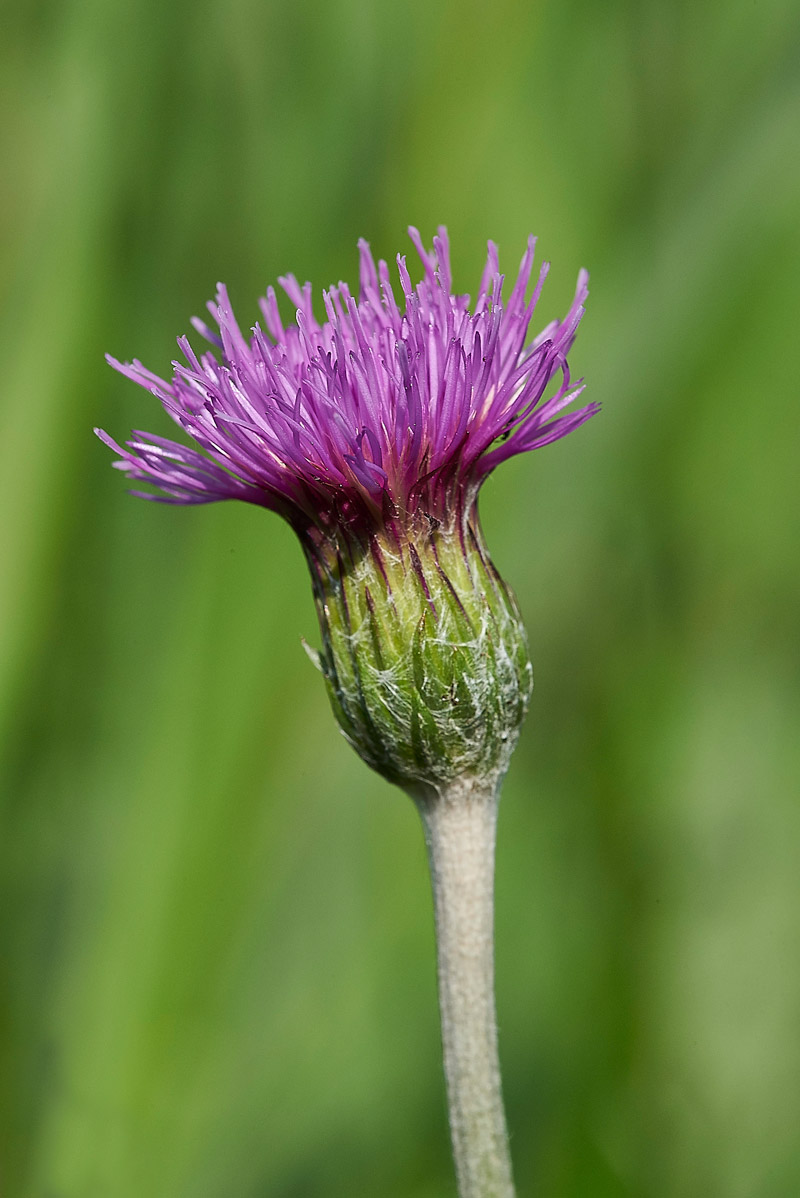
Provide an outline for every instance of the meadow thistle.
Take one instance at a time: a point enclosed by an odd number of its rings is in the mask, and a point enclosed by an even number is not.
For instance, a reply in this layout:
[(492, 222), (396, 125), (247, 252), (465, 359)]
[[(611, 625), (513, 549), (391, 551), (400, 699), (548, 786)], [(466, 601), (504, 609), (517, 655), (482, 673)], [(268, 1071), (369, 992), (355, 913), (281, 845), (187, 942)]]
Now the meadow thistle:
[(412, 794), (423, 818), (434, 889), (444, 1056), (454, 1154), (461, 1198), (511, 1198), (513, 1189), (500, 1085), (493, 986), (493, 883), (498, 791), (527, 708), (533, 682), (526, 638), (515, 599), (490, 561), (479, 524), (477, 502), (481, 485), (500, 462), (566, 436), (597, 412), (597, 404), (566, 411), (583, 387), (572, 383), (567, 361), (587, 296), (587, 274), (581, 271), (569, 313), (529, 339), (529, 327), (549, 267), (544, 263), (531, 290), (535, 240), (531, 237), (508, 298), (492, 242), (475, 301), (453, 293), (446, 231), (440, 228), (430, 253), (413, 227), (409, 232), (422, 264), (422, 280), (414, 286), (404, 257), (397, 255), (399, 299), (385, 261), (375, 263), (367, 243), (360, 241), (360, 285), (357, 299), (343, 282), (323, 293), (325, 320), (315, 318), (309, 283), (302, 287), (291, 274), (279, 281), (296, 310), (296, 322), (284, 326), (272, 287), (260, 302), (263, 322), (243, 335), (222, 284), (209, 308), (217, 329), (195, 319), (194, 327), (213, 348), (198, 356), (184, 336), (170, 382), (136, 362), (112, 366), (153, 393), (198, 448), (137, 431), (123, 448), (99, 429), (97, 435), (119, 455), (115, 465), (132, 479), (154, 485), (143, 497), (183, 505), (237, 498), (276, 511), (296, 530), (310, 568), (323, 645), (313, 658), (324, 676), (334, 713), (347, 739), (371, 767)]

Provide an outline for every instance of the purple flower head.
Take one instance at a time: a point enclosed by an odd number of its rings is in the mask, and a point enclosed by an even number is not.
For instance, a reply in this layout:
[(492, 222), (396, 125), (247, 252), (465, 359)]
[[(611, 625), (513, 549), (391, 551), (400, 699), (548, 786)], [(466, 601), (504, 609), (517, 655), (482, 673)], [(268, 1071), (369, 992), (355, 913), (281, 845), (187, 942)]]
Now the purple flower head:
[(295, 324), (283, 326), (273, 287), (260, 302), (263, 319), (246, 337), (236, 323), (224, 285), (208, 306), (219, 332), (195, 318), (193, 325), (217, 350), (197, 356), (185, 336), (177, 342), (187, 362), (175, 362), (172, 381), (165, 381), (135, 361), (127, 366), (110, 357), (109, 364), (153, 393), (202, 452), (151, 434), (135, 432), (124, 449), (99, 429), (100, 438), (120, 455), (115, 465), (132, 478), (156, 485), (157, 493), (134, 492), (146, 498), (187, 505), (237, 497), (278, 511), (298, 529), (369, 528), (388, 520), (413, 520), (417, 512), (449, 526), (471, 508), (481, 483), (500, 461), (565, 436), (599, 410), (596, 404), (565, 413), (584, 385), (571, 383), (567, 357), (584, 309), (588, 275), (582, 270), (568, 315), (529, 340), (529, 326), (549, 267), (544, 263), (529, 296), (536, 240), (531, 236), (514, 285), (506, 299), (496, 246), (491, 242), (475, 304), (453, 292), (446, 230), (441, 227), (429, 253), (415, 228), (409, 233), (423, 265), (422, 281), (413, 286), (404, 256), (397, 255), (400, 301), (384, 261), (375, 264), (367, 242), (360, 241), (360, 292), (357, 300), (343, 282), (323, 294), (326, 318), (320, 324), (312, 310), (311, 287), (288, 275), (279, 282), (297, 310)]

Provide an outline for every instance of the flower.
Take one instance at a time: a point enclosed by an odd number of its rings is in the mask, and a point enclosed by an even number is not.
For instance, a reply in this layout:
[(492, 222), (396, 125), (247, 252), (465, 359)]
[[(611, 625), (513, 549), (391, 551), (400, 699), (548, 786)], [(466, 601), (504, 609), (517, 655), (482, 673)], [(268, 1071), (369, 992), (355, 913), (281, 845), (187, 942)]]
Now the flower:
[(422, 263), (423, 277), (414, 287), (403, 255), (396, 258), (403, 303), (398, 303), (386, 262), (375, 263), (367, 243), (360, 240), (360, 292), (357, 300), (343, 282), (323, 293), (326, 319), (320, 324), (313, 312), (310, 286), (289, 275), (279, 281), (297, 310), (295, 324), (284, 327), (273, 288), (261, 302), (263, 321), (246, 337), (236, 323), (224, 285), (209, 308), (219, 332), (195, 318), (193, 325), (218, 351), (197, 356), (185, 336), (178, 341), (186, 363), (175, 362), (171, 383), (150, 372), (139, 362), (109, 364), (153, 393), (201, 451), (155, 435), (135, 432), (123, 448), (100, 429), (99, 437), (120, 456), (114, 464), (132, 479), (155, 485), (156, 493), (134, 492), (145, 498), (186, 505), (235, 498), (274, 509), (296, 528), (311, 568), (324, 645), (318, 663), (326, 676), (335, 712), (346, 734), (369, 763), (393, 780), (412, 786), (480, 768), (504, 769), (530, 694), (530, 667), (517, 605), (487, 558), (477, 518), (477, 492), (494, 467), (512, 456), (553, 442), (579, 427), (599, 409), (596, 404), (565, 412), (584, 387), (571, 382), (567, 360), (583, 311), (588, 275), (581, 270), (569, 313), (528, 342), (529, 327), (549, 266), (544, 264), (528, 297), (536, 239), (530, 238), (513, 289), (505, 301), (496, 247), (491, 241), (475, 305), (452, 291), (447, 233), (440, 227), (431, 253), (415, 228), (408, 230)]
[[(256, 325), (249, 339), (240, 331), (223, 284), (209, 308), (220, 333), (195, 318), (194, 327), (223, 353), (196, 355), (185, 336), (178, 341), (187, 364), (177, 363), (170, 383), (135, 362), (125, 365), (110, 357), (110, 365), (149, 390), (206, 454), (170, 440), (137, 431), (124, 449), (99, 429), (97, 434), (121, 456), (116, 465), (132, 478), (155, 484), (160, 493), (142, 496), (185, 505), (237, 497), (276, 510), (295, 523), (357, 522), (423, 510), (439, 521), (465, 506), (494, 467), (510, 457), (565, 436), (597, 411), (595, 403), (567, 415), (561, 412), (584, 388), (571, 385), (567, 357), (583, 312), (588, 276), (581, 271), (572, 307), (563, 321), (552, 322), (526, 347), (529, 325), (549, 267), (543, 264), (531, 297), (525, 299), (534, 261), (535, 238), (531, 237), (511, 294), (505, 303), (496, 247), (491, 241), (476, 303), (470, 312), (468, 296), (452, 294), (447, 234), (441, 227), (430, 254), (413, 227), (409, 232), (425, 268), (422, 281), (413, 287), (404, 256), (396, 258), (404, 303), (398, 305), (385, 261), (376, 266), (367, 243), (360, 240), (360, 295), (357, 301), (343, 282), (323, 294), (327, 319), (321, 325), (313, 314), (310, 283), (301, 288), (292, 274), (279, 281), (297, 310), (296, 324), (284, 328), (273, 287), (261, 302), (264, 328)], [(542, 403), (547, 386), (556, 375), (561, 380), (555, 395)]]

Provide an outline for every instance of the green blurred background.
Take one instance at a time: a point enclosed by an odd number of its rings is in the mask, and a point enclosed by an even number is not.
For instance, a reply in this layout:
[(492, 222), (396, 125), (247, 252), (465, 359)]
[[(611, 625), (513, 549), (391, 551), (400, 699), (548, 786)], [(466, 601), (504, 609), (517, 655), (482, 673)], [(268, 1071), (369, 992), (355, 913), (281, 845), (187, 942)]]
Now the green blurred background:
[(0, 208), (2, 297), (0, 691), (3, 744), (0, 1188), (7, 1198), (432, 1198), (453, 1194), (440, 1069), (430, 901), (421, 833), (411, 803), (364, 768), (341, 739), (298, 639), (318, 637), (305, 567), (291, 534), (276, 517), (240, 504), (174, 510), (131, 500), (90, 427), (168, 429), (155, 400), (104, 366), (105, 350), (166, 372), (179, 335), (224, 278), (246, 326), (267, 283), (287, 269), (320, 285), (355, 277), (358, 235), (385, 257), (407, 247), (406, 224), (450, 226), (457, 288), (475, 292), (489, 235), (512, 272), (532, 230), (553, 266), (540, 323), (566, 310), (580, 265), (592, 270), (592, 296), (572, 360), (604, 413), (570, 439), (503, 467), (486, 488), (482, 514), (496, 563), (516, 589), (529, 628), (538, 687), (502, 803), (498, 868), (498, 999), (508, 1112), (521, 1197), (794, 1198), (800, 1193), (800, 900), (797, 410), (800, 224), (800, 17), (795, 0), (612, 0), (342, 2), (31, 0), (3, 9)]

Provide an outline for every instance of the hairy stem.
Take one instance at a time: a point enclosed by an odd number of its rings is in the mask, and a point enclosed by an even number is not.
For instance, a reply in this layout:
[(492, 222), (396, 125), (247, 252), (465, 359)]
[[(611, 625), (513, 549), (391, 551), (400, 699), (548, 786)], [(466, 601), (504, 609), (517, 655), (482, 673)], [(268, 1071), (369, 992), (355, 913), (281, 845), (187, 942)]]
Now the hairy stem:
[(493, 909), (495, 835), (498, 799), (498, 783), (467, 778), (451, 784), (438, 794), (417, 800), (424, 824), (434, 896), (442, 1034), (451, 1134), (460, 1198), (513, 1198), (514, 1190), (501, 1089), (494, 994)]

